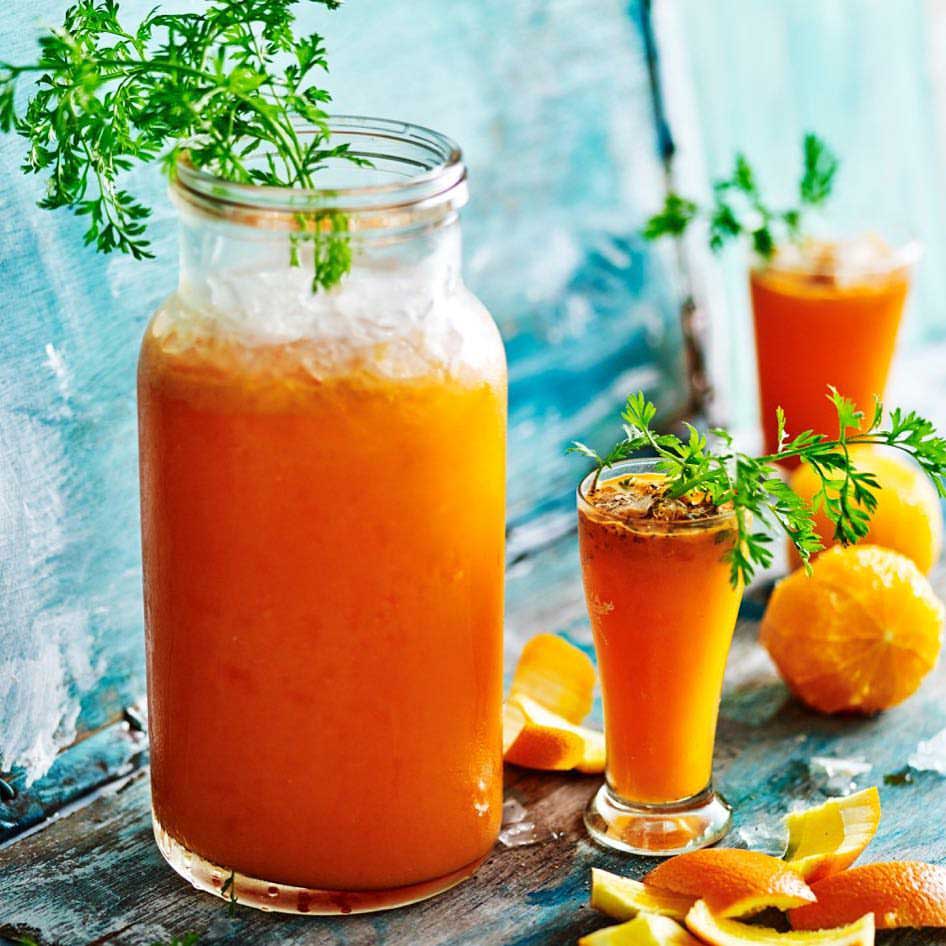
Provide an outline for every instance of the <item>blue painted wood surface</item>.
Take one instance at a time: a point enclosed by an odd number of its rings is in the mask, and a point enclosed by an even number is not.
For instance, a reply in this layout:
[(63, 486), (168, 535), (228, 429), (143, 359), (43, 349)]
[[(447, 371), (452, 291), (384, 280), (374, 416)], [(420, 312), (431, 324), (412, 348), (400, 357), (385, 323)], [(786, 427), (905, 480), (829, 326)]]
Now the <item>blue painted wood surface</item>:
[[(500, 846), (473, 878), (439, 898), (399, 911), (343, 918), (292, 918), (238, 908), (231, 918), (224, 901), (193, 890), (163, 863), (151, 835), (147, 773), (141, 771), (94, 801), (43, 830), (0, 849), (0, 938), (29, 935), (42, 945), (105, 942), (119, 946), (149, 946), (190, 930), (201, 934), (201, 946), (420, 946), (572, 946), (579, 936), (610, 922), (588, 907), (590, 867), (596, 866), (639, 878), (655, 861), (607, 852), (589, 843), (580, 815), (600, 779), (569, 774), (533, 773), (507, 766), (506, 795), (526, 806), (528, 818), (541, 827), (541, 844), (509, 850)], [(915, 744), (946, 727), (946, 665), (941, 664), (915, 697), (902, 706), (872, 719), (828, 718), (810, 713), (792, 700), (756, 639), (761, 598), (747, 600), (729, 664), (717, 742), (716, 771), (720, 788), (735, 806), (734, 831), (723, 844), (742, 845), (741, 829), (775, 829), (782, 815), (794, 806), (817, 804), (825, 798), (808, 772), (811, 755), (865, 758), (874, 768), (859, 785), (879, 784), (883, 808), (880, 831), (861, 860), (920, 859), (946, 864), (946, 837), (941, 818), (946, 809), (946, 777), (917, 772), (911, 785), (884, 786), (883, 774), (903, 769)], [(522, 559), (510, 576), (510, 622), (513, 635), (568, 625), (572, 639), (587, 646), (590, 639), (578, 580), (576, 538), (572, 531)], [(879, 946), (946, 946), (946, 930), (900, 931), (877, 938)], [(941, 567), (933, 581), (941, 594), (946, 590), (946, 571)]]

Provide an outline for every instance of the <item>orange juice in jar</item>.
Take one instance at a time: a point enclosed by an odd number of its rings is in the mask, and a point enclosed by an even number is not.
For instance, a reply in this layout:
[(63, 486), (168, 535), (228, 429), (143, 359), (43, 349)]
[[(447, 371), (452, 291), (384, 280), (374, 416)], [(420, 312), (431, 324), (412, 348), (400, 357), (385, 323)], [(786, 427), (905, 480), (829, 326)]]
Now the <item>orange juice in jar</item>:
[(592, 837), (608, 847), (650, 855), (678, 853), (713, 843), (726, 833), (731, 809), (711, 788), (712, 760), (723, 675), (742, 592), (730, 583), (730, 564), (723, 558), (737, 537), (734, 513), (690, 498), (675, 500), (665, 496), (666, 481), (653, 460), (630, 460), (585, 478), (578, 491), (579, 538), (582, 572), (601, 682), (607, 750), (606, 783), (591, 802), (584, 819)]
[[(314, 914), (359, 912), (404, 904), (441, 892), (471, 874), (496, 842), (502, 807), (501, 717), (506, 383), (502, 344), (490, 316), (461, 282), (458, 209), (465, 200), (465, 173), (456, 147), (441, 135), (399, 123), (349, 119), (335, 127), (333, 137), (372, 157), (373, 169), (343, 168), (370, 180), (322, 192), (284, 194), (221, 182), (182, 164), (174, 189), (182, 220), (182, 283), (146, 329), (139, 367), (140, 460), (153, 812), (159, 848), (174, 868), (198, 887), (265, 909)], [(295, 246), (301, 265), (290, 265), (301, 199), (315, 207), (344, 208), (355, 263), (340, 287), (313, 294), (305, 240)]]
[[(773, 454), (777, 448), (776, 408), (781, 406), (792, 425), (791, 434), (810, 429), (822, 433), (835, 433), (837, 423), (836, 411), (826, 396), (829, 384), (851, 399), (869, 416), (875, 395), (883, 397), (918, 248), (914, 242), (894, 249), (876, 237), (829, 242), (810, 240), (802, 244), (785, 246), (771, 261), (757, 265), (749, 275), (755, 335), (761, 418), (766, 451)], [(785, 465), (796, 466), (798, 461), (789, 460)]]

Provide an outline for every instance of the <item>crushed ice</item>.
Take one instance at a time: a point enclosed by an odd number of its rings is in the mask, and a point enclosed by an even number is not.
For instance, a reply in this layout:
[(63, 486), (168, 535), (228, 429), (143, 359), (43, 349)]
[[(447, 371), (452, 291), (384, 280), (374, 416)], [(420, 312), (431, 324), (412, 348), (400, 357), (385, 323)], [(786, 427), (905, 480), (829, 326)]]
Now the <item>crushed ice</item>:
[(945, 728), (927, 740), (919, 742), (914, 753), (910, 756), (908, 763), (911, 768), (917, 771), (924, 771), (935, 772), (946, 777), (946, 728)]
[(861, 757), (851, 758), (835, 758), (815, 756), (809, 760), (809, 777), (814, 786), (826, 796), (846, 796), (857, 790), (857, 780), (871, 772), (873, 765)]
[(782, 819), (776, 819), (761, 817), (756, 820), (740, 826), (733, 831), (728, 840), (729, 847), (757, 851), (776, 857), (782, 857), (787, 850), (788, 842), (788, 834), (787, 829)]
[(525, 807), (515, 798), (509, 798), (504, 801), (502, 826), (499, 836), (499, 843), (507, 848), (523, 847), (541, 843), (545, 841), (555, 839), (558, 835), (544, 826), (535, 823), (527, 817), (528, 813)]

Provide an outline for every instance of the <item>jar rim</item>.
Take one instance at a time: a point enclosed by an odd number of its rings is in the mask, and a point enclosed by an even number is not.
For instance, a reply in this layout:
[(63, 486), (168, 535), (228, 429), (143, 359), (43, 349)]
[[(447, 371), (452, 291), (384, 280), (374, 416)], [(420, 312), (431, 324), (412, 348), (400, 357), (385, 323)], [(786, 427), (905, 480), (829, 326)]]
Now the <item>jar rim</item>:
[[(299, 215), (342, 213), (348, 218), (348, 230), (400, 229), (429, 224), (458, 211), (468, 200), (467, 172), (459, 146), (447, 136), (420, 125), (383, 118), (351, 115), (332, 115), (327, 122), (330, 142), (348, 144), (350, 153), (373, 163), (369, 170), (340, 158), (337, 167), (355, 173), (372, 170), (378, 175), (388, 174), (392, 179), (378, 182), (308, 188), (232, 182), (193, 165), (185, 147), (177, 159), (172, 189), (175, 196), (213, 216), (222, 216), (258, 227), (277, 229), (296, 229)], [(315, 125), (298, 123), (299, 135), (324, 134), (325, 129)]]

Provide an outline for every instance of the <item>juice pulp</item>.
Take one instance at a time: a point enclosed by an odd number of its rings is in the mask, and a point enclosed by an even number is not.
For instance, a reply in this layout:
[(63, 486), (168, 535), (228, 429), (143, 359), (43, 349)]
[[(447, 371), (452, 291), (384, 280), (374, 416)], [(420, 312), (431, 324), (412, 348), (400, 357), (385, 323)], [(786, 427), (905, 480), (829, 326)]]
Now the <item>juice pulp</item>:
[(840, 284), (833, 279), (808, 273), (762, 269), (751, 272), (750, 285), (754, 319), (761, 418), (767, 453), (777, 450), (776, 407), (784, 408), (790, 435), (807, 429), (832, 434), (837, 430), (837, 413), (827, 397), (828, 384), (853, 401), (870, 417), (874, 394), (883, 397), (909, 284), (908, 270), (902, 268), (886, 275)]
[[(721, 559), (734, 537), (732, 518), (724, 516), (705, 521), (664, 522), (645, 519), (623, 521), (594, 505), (594, 493), (579, 501), (580, 555), (602, 689), (607, 751), (607, 782), (615, 794), (628, 802), (656, 804), (678, 801), (700, 793), (710, 784), (716, 725), (724, 671), (741, 596), (729, 583), (729, 565)], [(635, 483), (659, 481), (659, 474), (638, 474), (628, 479)], [(618, 483), (616, 477), (598, 484), (604, 491)]]
[(331, 377), (307, 371), (314, 342), (248, 347), (215, 339), (177, 349), (163, 345), (152, 327), (146, 335), (139, 367), (140, 451), (153, 806), (157, 819), (173, 839), (215, 864), (267, 881), (326, 889), (381, 890), (439, 877), (484, 857), (498, 834), (502, 803), (501, 741), (505, 397), (504, 379), (463, 378), (444, 372), (401, 378), (373, 374), (370, 359)]

